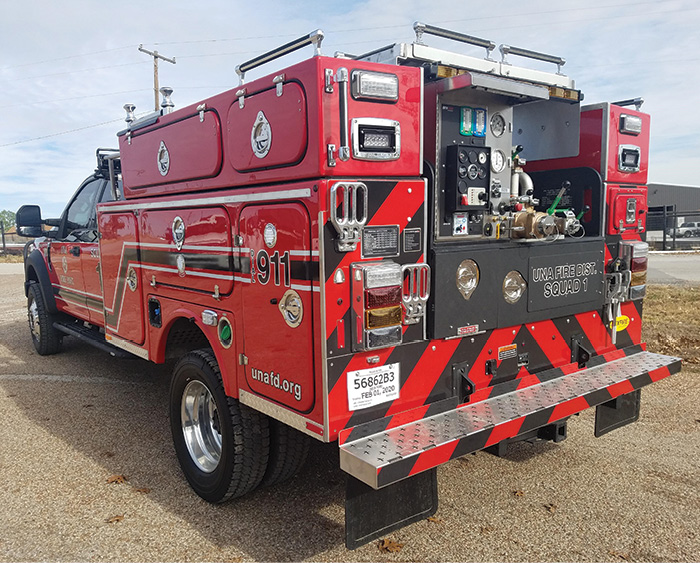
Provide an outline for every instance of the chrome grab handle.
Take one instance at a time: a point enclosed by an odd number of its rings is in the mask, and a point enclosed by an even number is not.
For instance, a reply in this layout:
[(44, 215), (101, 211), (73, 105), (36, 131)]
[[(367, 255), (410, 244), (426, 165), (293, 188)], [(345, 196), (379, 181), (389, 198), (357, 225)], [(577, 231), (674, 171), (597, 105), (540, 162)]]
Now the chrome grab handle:
[[(368, 215), (368, 193), (367, 186), (363, 183), (335, 183), (330, 190), (330, 219), (339, 236), (336, 242), (338, 251), (343, 252), (355, 250), (361, 239), (361, 229), (366, 224)], [(338, 212), (339, 194), (342, 190), (342, 210), (340, 216)]]
[(561, 67), (567, 62), (563, 58), (538, 52), (502, 44), (499, 48), (502, 56), (502, 63), (508, 64), (506, 58), (508, 54), (514, 55), (550, 63), (557, 65), (557, 73), (561, 74)]
[(410, 264), (402, 266), (403, 283), (402, 298), (404, 310), (404, 315), (403, 324), (409, 325), (418, 323), (424, 317), (430, 292), (430, 267), (426, 264)]
[(240, 84), (244, 84), (244, 79), (245, 73), (251, 70), (297, 50), (311, 44), (315, 46), (315, 55), (321, 55), (321, 43), (324, 37), (323, 30), (316, 30), (306, 35), (301, 37), (247, 61), (237, 66), (235, 70), (238, 75), (240, 80)]
[(637, 97), (635, 98), (613, 102), (610, 104), (623, 107), (634, 105), (636, 110), (639, 111), (645, 100), (641, 97)]
[(348, 106), (349, 74), (346, 68), (342, 67), (337, 70), (335, 81), (339, 84), (339, 105), (340, 131), (341, 143), (339, 147), (338, 156), (342, 161), (347, 161), (350, 157), (348, 115)]
[(489, 60), (490, 54), (495, 48), (496, 44), (492, 41), (452, 31), (426, 24), (419, 22), (415, 22), (413, 28), (416, 34), (416, 43), (422, 44), (422, 38), (423, 34), (428, 34), (461, 42), (485, 48), (487, 52), (486, 57)]

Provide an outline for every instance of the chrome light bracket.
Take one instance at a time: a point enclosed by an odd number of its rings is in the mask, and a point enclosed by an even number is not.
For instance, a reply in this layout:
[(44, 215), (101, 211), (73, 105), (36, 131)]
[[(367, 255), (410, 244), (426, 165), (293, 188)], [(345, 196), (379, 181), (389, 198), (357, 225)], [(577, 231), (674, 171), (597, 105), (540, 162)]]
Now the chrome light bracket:
[[(336, 247), (339, 252), (354, 251), (361, 240), (362, 229), (367, 222), (368, 210), (368, 193), (367, 186), (360, 182), (344, 182), (334, 184), (330, 191), (330, 220), (337, 232)], [(342, 203), (341, 208), (337, 206)]]

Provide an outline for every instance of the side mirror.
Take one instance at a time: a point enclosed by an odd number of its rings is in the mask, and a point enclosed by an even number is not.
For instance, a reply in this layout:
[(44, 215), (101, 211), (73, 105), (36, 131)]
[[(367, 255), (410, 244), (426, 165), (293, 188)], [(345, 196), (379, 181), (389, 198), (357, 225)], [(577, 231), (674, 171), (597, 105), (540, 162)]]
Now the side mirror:
[(16, 220), (17, 232), (20, 236), (31, 237), (37, 237), (42, 235), (42, 220), (40, 207), (36, 205), (24, 205), (16, 212)]

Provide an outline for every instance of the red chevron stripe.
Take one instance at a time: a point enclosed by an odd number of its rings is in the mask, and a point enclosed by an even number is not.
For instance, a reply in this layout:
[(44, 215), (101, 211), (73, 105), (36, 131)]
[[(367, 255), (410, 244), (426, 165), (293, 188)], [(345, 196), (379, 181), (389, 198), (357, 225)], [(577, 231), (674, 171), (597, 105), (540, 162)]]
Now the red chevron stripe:
[(577, 397), (575, 398), (555, 406), (553, 411), (549, 419), (549, 423), (562, 419), (589, 408), (590, 406), (584, 397)]
[(521, 418), (504, 423), (493, 428), (493, 429), (486, 443), (486, 447), (496, 444), (507, 438), (515, 436), (519, 433), (525, 418), (526, 417), (521, 417)]
[(624, 380), (612, 385), (607, 388), (612, 398), (616, 398), (617, 397), (634, 391), (634, 387), (629, 380)]
[(527, 325), (528, 330), (547, 357), (550, 363), (553, 367), (557, 367), (565, 363), (569, 363), (571, 356), (571, 349), (563, 338), (551, 319)]
[(419, 454), (416, 462), (408, 475), (414, 475), (421, 472), (441, 464), (445, 463), (451, 459), (451, 456), (458, 444), (460, 440), (453, 440), (453, 441), (436, 447)]
[(586, 336), (594, 348), (596, 353), (600, 354), (610, 349), (612, 344), (609, 336), (600, 316), (597, 312), (586, 312), (575, 316)]
[(652, 381), (655, 382), (666, 377), (670, 376), (670, 372), (668, 367), (664, 366), (656, 369), (649, 372), (648, 373)]
[(402, 401), (399, 406), (398, 400), (393, 403), (387, 412), (387, 416), (395, 414), (401, 410), (425, 403), (430, 392), (454, 353), (460, 342), (459, 338), (447, 341), (436, 341), (428, 347), (421, 357), (401, 388), (401, 397), (412, 397), (410, 402)]

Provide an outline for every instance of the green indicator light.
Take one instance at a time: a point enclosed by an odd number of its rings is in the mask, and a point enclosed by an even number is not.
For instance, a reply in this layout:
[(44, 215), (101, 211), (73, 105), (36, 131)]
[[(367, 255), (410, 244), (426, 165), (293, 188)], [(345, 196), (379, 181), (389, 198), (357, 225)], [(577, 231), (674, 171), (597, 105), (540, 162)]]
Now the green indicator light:
[(222, 323), (220, 326), (219, 333), (221, 341), (225, 343), (231, 340), (231, 329), (230, 325), (226, 323)]

